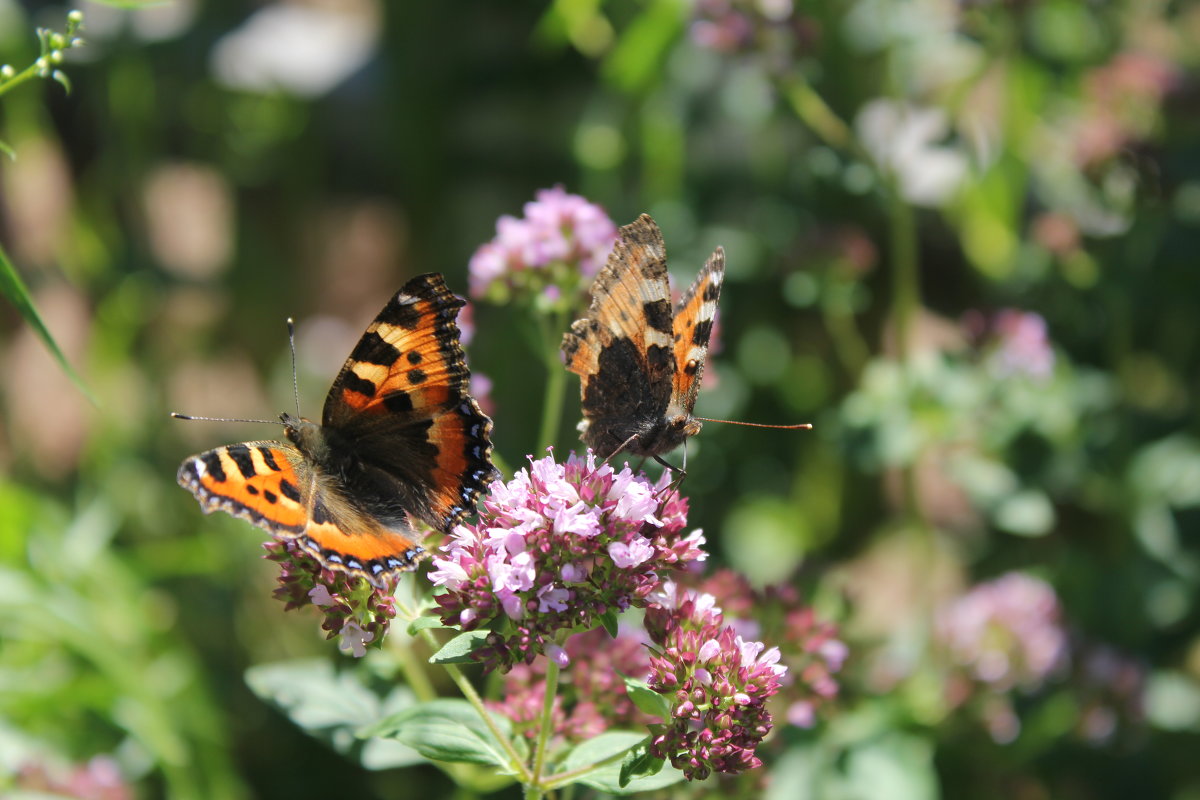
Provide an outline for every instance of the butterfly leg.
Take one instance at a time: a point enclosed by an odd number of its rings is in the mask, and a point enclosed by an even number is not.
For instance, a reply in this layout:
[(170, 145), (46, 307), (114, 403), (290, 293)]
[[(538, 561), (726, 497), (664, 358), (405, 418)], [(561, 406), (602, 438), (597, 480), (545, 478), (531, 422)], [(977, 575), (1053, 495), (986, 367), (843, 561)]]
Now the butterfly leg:
[(627, 439), (617, 448), (611, 453), (603, 459), (602, 464), (607, 464), (629, 446), (633, 442), (637, 439), (637, 434), (634, 434)]

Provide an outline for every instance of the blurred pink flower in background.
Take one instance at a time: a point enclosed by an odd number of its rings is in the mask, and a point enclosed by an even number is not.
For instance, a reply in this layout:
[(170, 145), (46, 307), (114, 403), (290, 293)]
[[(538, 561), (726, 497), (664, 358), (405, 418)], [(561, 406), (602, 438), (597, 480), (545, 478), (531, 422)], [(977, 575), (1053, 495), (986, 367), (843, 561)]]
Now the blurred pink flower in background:
[(496, 237), (478, 248), (469, 263), (471, 297), (478, 298), (488, 295), (490, 290), (499, 285), (515, 288), (530, 280), (526, 273), (541, 273), (541, 281), (533, 281), (533, 289), (543, 291), (557, 284), (569, 276), (555, 274), (554, 266), (568, 267), (573, 276), (572, 287), (590, 281), (603, 265), (616, 242), (617, 228), (602, 208), (577, 195), (569, 193), (561, 185), (536, 192), (536, 199), (525, 204), (523, 219), (504, 214), (496, 223)]
[(1062, 613), (1057, 596), (1050, 584), (1021, 572), (1010, 572), (998, 578), (978, 585), (940, 610), (935, 620), (935, 636), (955, 664), (965, 669), (971, 678), (994, 690), (1005, 691), (1014, 688), (1035, 689), (1067, 662), (1067, 638), (1061, 623)]

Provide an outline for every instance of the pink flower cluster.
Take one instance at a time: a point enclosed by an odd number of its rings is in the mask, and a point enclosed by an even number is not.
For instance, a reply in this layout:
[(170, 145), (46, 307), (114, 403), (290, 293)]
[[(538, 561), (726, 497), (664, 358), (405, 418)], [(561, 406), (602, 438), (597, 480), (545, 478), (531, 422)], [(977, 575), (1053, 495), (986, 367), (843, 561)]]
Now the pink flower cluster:
[(500, 217), (496, 225), (496, 237), (478, 248), (469, 263), (470, 295), (476, 298), (487, 296), (500, 300), (512, 289), (527, 289), (534, 294), (547, 291), (571, 293), (591, 280), (605, 262), (617, 239), (617, 227), (602, 208), (577, 195), (567, 193), (562, 186), (537, 191), (535, 200), (524, 205), (524, 217), (520, 219), (507, 215)]
[(702, 780), (714, 771), (733, 775), (762, 765), (754, 750), (773, 726), (765, 701), (778, 692), (787, 668), (780, 663), (780, 648), (765, 649), (762, 642), (745, 640), (725, 620), (712, 595), (683, 589), (669, 580), (651, 595), (645, 623), (658, 650), (651, 660), (650, 687), (671, 702), (671, 719), (652, 726), (651, 754), (668, 760), (690, 780)]
[(385, 578), (383, 587), (376, 587), (364, 579), (324, 567), (295, 541), (283, 539), (266, 542), (263, 546), (267, 553), (265, 557), (280, 564), (279, 584), (273, 595), (285, 603), (285, 610), (311, 605), (318, 607), (326, 617), (321, 627), (328, 632), (327, 638), (339, 637), (339, 648), (358, 657), (365, 655), (367, 644), (380, 645), (397, 610), (393, 596), (397, 580), (394, 576)]
[(811, 728), (816, 724), (819, 711), (838, 696), (839, 686), (834, 676), (841, 670), (849, 654), (848, 646), (839, 639), (836, 625), (818, 618), (814, 610), (803, 603), (794, 587), (779, 584), (757, 592), (742, 574), (723, 568), (700, 583), (701, 590), (714, 596), (728, 622), (745, 638), (761, 638), (780, 643), (781, 661), (789, 669), (781, 681), (780, 700), (786, 704), (786, 720), (798, 728)]
[(971, 678), (993, 690), (1002, 692), (1017, 687), (1036, 689), (1067, 661), (1068, 640), (1061, 623), (1061, 609), (1055, 592), (1046, 582), (1023, 573), (1012, 572), (978, 585), (939, 611), (935, 622), (935, 636), (955, 663), (967, 671)]
[(443, 623), (471, 630), (486, 625), (494, 631), (487, 645), (474, 655), (490, 667), (507, 671), (514, 663), (530, 663), (536, 655), (548, 653), (564, 666), (570, 658), (552, 642), (559, 631), (593, 628), (604, 614), (644, 604), (646, 596), (660, 584), (660, 574), (706, 559), (701, 531), (685, 534), (687, 502), (669, 486), (669, 473), (656, 484), (626, 467), (618, 472), (589, 453), (582, 459), (573, 454), (561, 465), (550, 454), (517, 473), (507, 484), (497, 480), (491, 485), (477, 524), (457, 526), (434, 560), (430, 580), (446, 590), (435, 596)]
[[(629, 729), (646, 726), (652, 719), (636, 707), (628, 695), (622, 676), (643, 680), (649, 673), (650, 659), (644, 639), (630, 632), (623, 631), (614, 639), (602, 627), (567, 639), (564, 649), (571, 663), (562, 673), (551, 718), (555, 743), (576, 743), (596, 736), (611, 728)], [(489, 703), (490, 707), (512, 720), (516, 730), (531, 739), (536, 737), (545, 693), (546, 659), (540, 657), (530, 664), (516, 664), (505, 677), (502, 701)]]

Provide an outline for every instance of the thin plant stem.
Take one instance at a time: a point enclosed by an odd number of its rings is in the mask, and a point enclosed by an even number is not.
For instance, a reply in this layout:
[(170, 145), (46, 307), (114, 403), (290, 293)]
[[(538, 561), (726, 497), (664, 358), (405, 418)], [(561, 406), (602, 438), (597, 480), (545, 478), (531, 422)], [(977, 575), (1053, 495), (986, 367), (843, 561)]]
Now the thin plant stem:
[[(456, 664), (442, 664), (449, 676), (459, 689), (463, 696), (475, 709), (494, 738), (503, 748), (510, 761), (510, 766), (518, 781), (528, 786), (533, 779), (527, 766), (522, 760), (507, 737), (499, 730), (478, 693)], [(423, 637), (432, 649), (437, 649), (438, 642), (432, 631), (427, 629), (421, 632)]]
[(21, 84), (37, 76), (40, 69), (36, 63), (26, 68), (9, 79), (0, 83), (0, 96)]
[(566, 371), (559, 359), (559, 347), (565, 318), (560, 311), (549, 316), (537, 315), (543, 359), (547, 372), (547, 377), (545, 385), (541, 423), (537, 444), (539, 448), (555, 445), (561, 423), (563, 402), (566, 383)]
[(540, 786), (542, 779), (548, 742), (553, 729), (552, 717), (555, 697), (557, 693), (560, 672), (558, 664), (552, 659), (548, 658), (543, 703), (533, 764), (534, 783)]

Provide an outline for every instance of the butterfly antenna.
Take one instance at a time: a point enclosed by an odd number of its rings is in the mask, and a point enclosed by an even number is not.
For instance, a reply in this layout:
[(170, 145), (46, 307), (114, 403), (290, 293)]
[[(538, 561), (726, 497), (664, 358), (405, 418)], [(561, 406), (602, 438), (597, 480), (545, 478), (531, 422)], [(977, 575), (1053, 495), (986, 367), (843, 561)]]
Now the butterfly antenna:
[(293, 318), (289, 317), (287, 320), (293, 377), (294, 398), (296, 410), (296, 416), (300, 417), (299, 395), (298, 390), (297, 364), (295, 342), (295, 327)]
[(698, 417), (694, 417), (695, 419), (706, 422), (714, 422), (761, 428), (793, 430), (794, 429), (802, 429), (811, 430), (814, 426), (810, 423), (788, 425), (778, 425), (747, 422), (728, 420)]
[(176, 412), (169, 412), (172, 418), (191, 421), (237, 422), (244, 423), (255, 423), (270, 424), (274, 425), (279, 424), (277, 420), (246, 419), (236, 418), (214, 418), (199, 416), (187, 415)]

